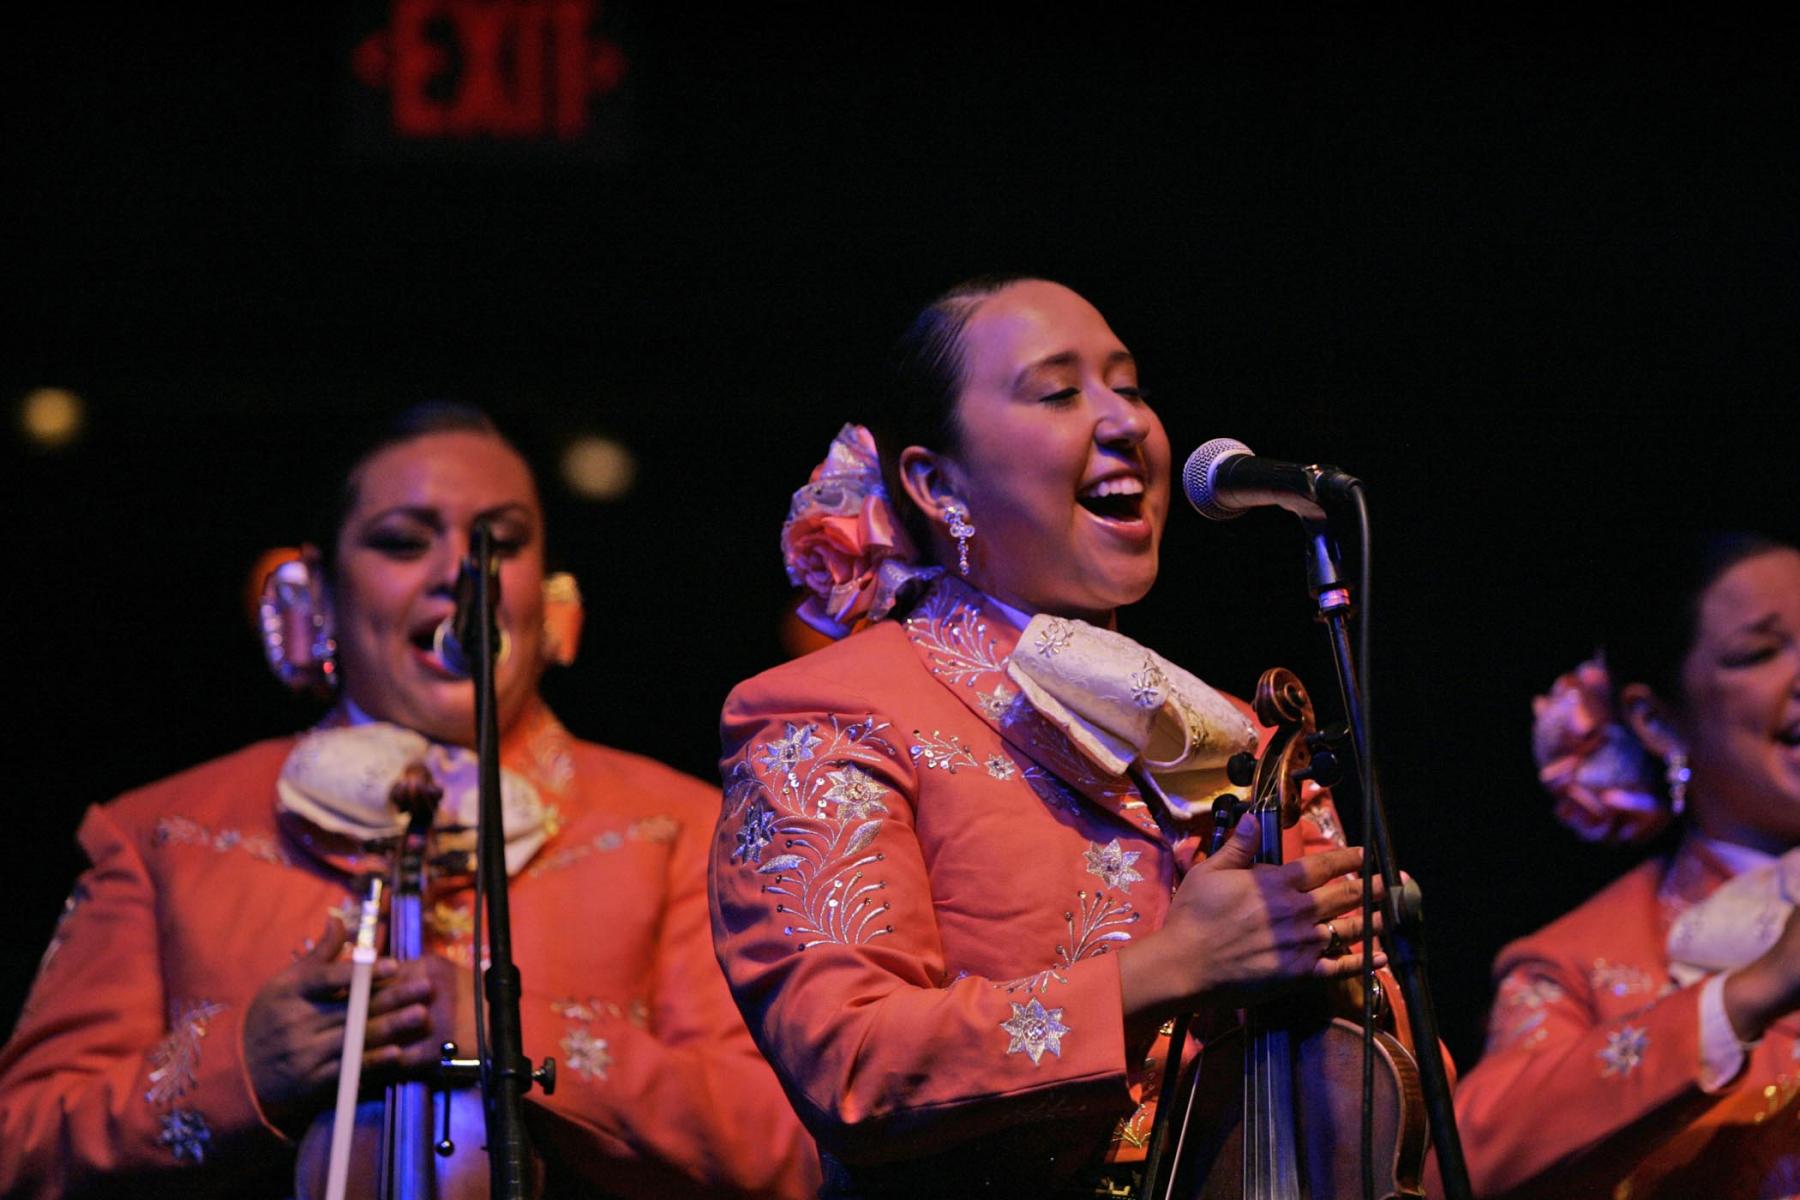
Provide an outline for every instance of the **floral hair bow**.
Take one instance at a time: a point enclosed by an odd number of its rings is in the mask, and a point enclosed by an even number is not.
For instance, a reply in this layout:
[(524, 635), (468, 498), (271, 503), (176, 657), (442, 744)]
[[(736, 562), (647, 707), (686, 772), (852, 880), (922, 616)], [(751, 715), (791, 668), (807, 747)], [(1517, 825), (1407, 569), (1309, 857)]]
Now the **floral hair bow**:
[(1540, 780), (1555, 800), (1555, 816), (1585, 840), (1597, 842), (1642, 842), (1660, 830), (1672, 815), (1663, 799), (1656, 763), (1633, 734), (1618, 719), (1611, 680), (1602, 660), (1590, 659), (1555, 681), (1548, 695), (1535, 697), (1532, 745)]
[(823, 462), (813, 472), (808, 483), (794, 493), (781, 534), (781, 550), (790, 582), (809, 591), (797, 614), (812, 627), (834, 638), (846, 636), (859, 622), (883, 620), (912, 583), (940, 575), (941, 569), (915, 566), (916, 553), (899, 520), (882, 481), (875, 438), (861, 425), (845, 424), (834, 439)]

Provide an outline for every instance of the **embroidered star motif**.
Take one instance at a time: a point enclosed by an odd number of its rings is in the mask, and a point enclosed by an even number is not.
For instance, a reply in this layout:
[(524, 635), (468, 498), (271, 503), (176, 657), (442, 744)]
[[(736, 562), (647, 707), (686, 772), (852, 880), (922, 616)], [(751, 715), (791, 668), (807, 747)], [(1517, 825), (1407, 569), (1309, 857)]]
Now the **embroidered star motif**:
[(988, 774), (993, 778), (1004, 781), (1012, 779), (1017, 773), (1017, 766), (1003, 754), (997, 753), (986, 758), (984, 765)]
[(762, 860), (762, 849), (773, 840), (775, 814), (758, 799), (752, 802), (745, 810), (740, 828), (736, 835), (736, 846), (731, 855), (731, 861), (749, 864), (760, 864)]
[(1166, 676), (1154, 661), (1146, 659), (1142, 670), (1130, 676), (1131, 695), (1135, 704), (1144, 709), (1153, 709), (1162, 705), (1167, 684)]
[(1603, 1077), (1626, 1076), (1639, 1066), (1649, 1041), (1647, 1030), (1627, 1024), (1608, 1035), (1607, 1045), (1596, 1054), (1604, 1066), (1601, 1073)]
[(1000, 1025), (1011, 1036), (1006, 1054), (1025, 1053), (1036, 1066), (1047, 1049), (1060, 1057), (1060, 1039), (1072, 1030), (1060, 1022), (1064, 1009), (1046, 1009), (1035, 996), (1026, 1006), (1011, 1002), (1012, 1016)]
[(976, 692), (979, 707), (990, 720), (1004, 722), (1016, 695), (1002, 683), (998, 683), (991, 692)]
[(1142, 851), (1125, 851), (1119, 838), (1115, 838), (1104, 847), (1092, 842), (1083, 854), (1087, 872), (1100, 878), (1111, 888), (1124, 888), (1144, 877), (1134, 869), (1135, 862), (1141, 857)]
[(1049, 621), (1039, 633), (1035, 643), (1037, 651), (1042, 656), (1051, 657), (1063, 650), (1070, 644), (1073, 634), (1072, 626), (1063, 618), (1054, 618)]
[(767, 771), (791, 772), (798, 763), (813, 759), (813, 749), (821, 742), (812, 725), (799, 727), (790, 722), (786, 724), (786, 737), (772, 740), (763, 746), (759, 761)]
[(202, 1163), (211, 1135), (204, 1118), (197, 1112), (189, 1110), (178, 1110), (162, 1115), (158, 1143), (166, 1147), (177, 1162), (190, 1159), (197, 1164)]
[(862, 820), (888, 811), (881, 799), (890, 790), (856, 765), (846, 765), (843, 769), (826, 773), (832, 785), (826, 793), (826, 799), (838, 804), (837, 818), (841, 820)]
[(567, 1068), (576, 1071), (591, 1082), (606, 1079), (608, 1070), (613, 1060), (605, 1039), (595, 1037), (584, 1029), (577, 1028), (569, 1031), (561, 1040), (560, 1045), (564, 1054), (564, 1063)]

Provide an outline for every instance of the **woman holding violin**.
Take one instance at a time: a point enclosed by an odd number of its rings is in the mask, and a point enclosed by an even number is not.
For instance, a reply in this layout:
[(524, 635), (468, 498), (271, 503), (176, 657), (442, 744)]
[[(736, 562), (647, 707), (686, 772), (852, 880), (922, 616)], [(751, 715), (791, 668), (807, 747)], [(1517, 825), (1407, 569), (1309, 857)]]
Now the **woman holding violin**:
[(883, 433), (846, 425), (811, 481), (795, 495), (782, 541), (791, 578), (811, 591), (801, 614), (843, 640), (740, 684), (723, 710), (725, 804), (711, 862), (715, 941), (738, 1004), (823, 1152), (827, 1196), (1115, 1195), (1134, 1184), (1152, 1121), (1170, 1017), (1197, 1009), (1216, 1014), (1357, 971), (1361, 850), (1345, 847), (1329, 797), (1316, 791), (1286, 841), (1287, 865), (1253, 868), (1257, 825), (1247, 818), (1212, 857), (1202, 852), (1228, 759), (1259, 744), (1245, 707), (1115, 631), (1116, 612), (1151, 588), (1170, 497), (1170, 447), (1130, 353), (1090, 302), (1053, 281), (1015, 277), (961, 285), (927, 306), (902, 341)]
[[(383, 1084), (430, 1078), (445, 1040), (474, 1057), (469, 972), (481, 953), (469, 864), (475, 793), (472, 686), (455, 670), (442, 636), (476, 520), (490, 524), (500, 561), (498, 700), (507, 863), (525, 1054), (558, 1060), (555, 1092), (527, 1094), (527, 1122), (548, 1196), (805, 1195), (817, 1174), (812, 1149), (734, 1010), (708, 944), (703, 875), (716, 794), (658, 763), (572, 738), (537, 695), (542, 670), (573, 655), (580, 614), (569, 580), (545, 586), (543, 515), (534, 478), (521, 455), (475, 410), (444, 406), (412, 410), (348, 459), (313, 547), (272, 576), (262, 612), (273, 665), (286, 680), (335, 688), (335, 707), (306, 735), (263, 742), (89, 810), (79, 836), (93, 864), (77, 883), (16, 1030), (0, 1054), (0, 1195), (108, 1194), (254, 1197), (325, 1194), (321, 1179), (295, 1176), (296, 1144), (333, 1115), (353, 969), (343, 950), (371, 877), (387, 878), (410, 818), (396, 806), (423, 800), (420, 958), (377, 962), (363, 1030), (362, 1095), (381, 1100)], [(486, 1194), (478, 1098), (450, 1091), (457, 1154), (436, 1172), (442, 1195)], [(354, 1164), (352, 1195), (372, 1195), (376, 1163)], [(473, 1122), (453, 1115), (472, 1101)]]
[(1707, 539), (1685, 558), (1663, 545), (1618, 606), (1603, 658), (1583, 664), (1538, 701), (1534, 748), (1559, 816), (1589, 840), (1643, 842), (1668, 829), (1657, 853), (1572, 912), (1501, 951), (1486, 1055), (1461, 1083), (1455, 1104), (1474, 1184), (1485, 1196), (1800, 1197), (1800, 785), (1800, 549), (1759, 536), (1737, 534)]

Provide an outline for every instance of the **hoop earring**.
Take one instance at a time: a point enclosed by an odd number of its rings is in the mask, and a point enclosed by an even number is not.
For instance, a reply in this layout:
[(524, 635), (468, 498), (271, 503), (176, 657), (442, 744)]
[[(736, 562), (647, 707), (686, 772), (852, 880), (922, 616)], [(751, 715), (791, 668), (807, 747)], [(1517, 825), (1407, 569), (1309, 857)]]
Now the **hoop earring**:
[(956, 539), (958, 544), (958, 568), (961, 575), (966, 577), (970, 574), (969, 557), (969, 541), (978, 531), (968, 520), (968, 513), (960, 503), (952, 502), (944, 506), (944, 516), (950, 536)]
[(1683, 814), (1687, 799), (1687, 790), (1692, 774), (1685, 751), (1674, 749), (1669, 752), (1665, 761), (1665, 777), (1673, 814), (1679, 816)]

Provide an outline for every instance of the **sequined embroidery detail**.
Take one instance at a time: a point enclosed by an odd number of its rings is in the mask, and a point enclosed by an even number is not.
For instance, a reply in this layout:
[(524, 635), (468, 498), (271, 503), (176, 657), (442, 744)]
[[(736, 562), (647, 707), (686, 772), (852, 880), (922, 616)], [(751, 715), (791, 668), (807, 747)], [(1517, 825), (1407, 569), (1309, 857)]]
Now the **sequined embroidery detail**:
[(1347, 840), (1336, 812), (1333, 806), (1324, 802), (1325, 793), (1321, 791), (1316, 796), (1313, 802), (1305, 808), (1303, 815), (1311, 820), (1323, 838), (1333, 845), (1341, 847), (1347, 845)]
[(145, 1100), (152, 1105), (162, 1106), (170, 1104), (184, 1095), (194, 1084), (202, 1047), (211, 1019), (224, 1010), (222, 1005), (200, 1000), (188, 1004), (172, 1014), (170, 1032), (147, 1053), (151, 1068)]
[(622, 1019), (639, 1028), (648, 1027), (648, 1006), (643, 999), (634, 999), (624, 1006), (614, 1001), (605, 1001), (593, 996), (583, 999), (561, 998), (552, 1002), (552, 1010), (560, 1017), (569, 1021), (592, 1022), (604, 1019)]
[(889, 727), (870, 716), (843, 726), (834, 714), (827, 734), (820, 725), (787, 723), (785, 734), (746, 753), (729, 772), (725, 794), (727, 818), (736, 813), (740, 822), (730, 860), (767, 878), (762, 892), (782, 898), (773, 907), (787, 921), (782, 932), (799, 939), (801, 950), (823, 943), (857, 945), (892, 932), (885, 880), (868, 878), (868, 872), (886, 856), (872, 849), (889, 811), (883, 799), (891, 790), (865, 767), (890, 766), (899, 753), (882, 734)]
[[(1155, 709), (1163, 703), (1167, 687), (1167, 678), (1154, 660), (1146, 658), (1142, 669), (1130, 677), (1130, 689), (1134, 703), (1143, 709)], [(1201, 722), (1189, 722), (1189, 728), (1207, 728)]]
[(157, 1142), (168, 1149), (173, 1159), (178, 1163), (191, 1160), (195, 1164), (202, 1163), (211, 1138), (210, 1130), (200, 1113), (190, 1110), (176, 1110), (161, 1116), (161, 1128)]
[(730, 856), (732, 862), (761, 865), (763, 849), (773, 840), (776, 817), (775, 813), (765, 805), (759, 797), (751, 801), (744, 809), (739, 829), (735, 837), (736, 845)]
[(606, 830), (582, 842), (562, 847), (549, 854), (541, 854), (526, 871), (527, 877), (536, 877), (571, 867), (596, 853), (613, 853), (624, 847), (628, 842), (635, 841), (657, 844), (669, 844), (675, 841), (681, 828), (680, 820), (665, 814), (658, 814), (634, 821), (622, 832), (618, 830)]
[(285, 866), (292, 865), (289, 856), (282, 850), (274, 837), (264, 834), (243, 835), (240, 830), (229, 828), (213, 831), (198, 822), (179, 816), (165, 816), (157, 821), (152, 831), (152, 844), (158, 847), (174, 844), (207, 847), (221, 854), (238, 851), (264, 862)]
[(563, 1062), (566, 1069), (575, 1071), (590, 1083), (604, 1080), (613, 1061), (606, 1039), (595, 1037), (584, 1028), (571, 1028), (559, 1043), (563, 1053)]
[(1615, 997), (1623, 997), (1635, 994), (1649, 994), (1655, 990), (1655, 984), (1647, 973), (1640, 968), (1626, 964), (1616, 963), (1601, 958), (1595, 960), (1589, 974), (1590, 985), (1595, 991), (1607, 993)]
[[(928, 666), (934, 676), (952, 683), (973, 686), (981, 675), (1005, 672), (1007, 657), (1000, 653), (977, 609), (959, 604), (950, 588), (938, 588), (933, 591), (921, 609), (906, 621), (906, 629), (910, 639), (926, 650)], [(989, 697), (995, 702), (1004, 694), (1010, 707), (1011, 691), (998, 682), (993, 692), (985, 694), (982, 708), (988, 712)]]
[(1132, 940), (1128, 927), (1142, 918), (1130, 902), (1098, 892), (1091, 895), (1084, 889), (1077, 893), (1079, 913), (1065, 909), (1064, 916), (1070, 940), (1055, 947), (1054, 965), (1034, 974), (994, 984), (994, 988), (1011, 993), (1043, 991), (1052, 981), (1067, 985), (1068, 979), (1064, 972), (1078, 962), (1106, 953), (1111, 945)]
[(1608, 1034), (1607, 1043), (1596, 1055), (1602, 1063), (1601, 1077), (1625, 1077), (1639, 1066), (1648, 1045), (1649, 1039), (1647, 1031), (1641, 1027), (1627, 1024)]
[(936, 730), (929, 737), (916, 730), (913, 735), (919, 742), (909, 748), (909, 753), (915, 763), (926, 769), (938, 769), (953, 776), (959, 767), (974, 767), (979, 765), (972, 752), (954, 735), (947, 736)]
[(1547, 1032), (1543, 1027), (1548, 1017), (1548, 1008), (1565, 998), (1564, 988), (1547, 978), (1510, 975), (1501, 983), (1490, 1021), (1488, 1048), (1490, 1052), (1515, 1046), (1535, 1046), (1545, 1039)]
[(1144, 877), (1133, 867), (1143, 851), (1125, 851), (1119, 838), (1115, 838), (1104, 847), (1091, 842), (1083, 855), (1086, 871), (1098, 877), (1110, 888), (1128, 888), (1131, 883), (1141, 881)]
[(782, 738), (772, 740), (764, 744), (759, 761), (766, 772), (781, 771), (792, 777), (795, 769), (800, 763), (814, 759), (813, 750), (820, 742), (812, 725), (797, 727), (789, 721), (786, 725), (786, 735)]
[(1017, 766), (1005, 755), (1001, 753), (996, 753), (989, 756), (984, 762), (984, 766), (987, 772), (991, 777), (1003, 781), (1011, 780), (1018, 772)]
[(882, 799), (891, 790), (854, 764), (847, 764), (840, 770), (827, 772), (827, 778), (832, 785), (825, 793), (825, 799), (837, 805), (836, 818), (840, 820), (863, 820), (887, 814), (888, 810)]
[(1043, 657), (1052, 657), (1067, 647), (1072, 640), (1073, 628), (1069, 622), (1061, 618), (1052, 618), (1039, 633), (1035, 645), (1036, 652)]
[(1000, 1025), (1009, 1035), (1010, 1039), (1006, 1051), (1008, 1055), (1022, 1053), (1028, 1055), (1033, 1064), (1037, 1065), (1046, 1049), (1060, 1057), (1061, 1049), (1061, 1037), (1073, 1031), (1061, 1021), (1064, 1009), (1046, 1009), (1038, 998), (1033, 997), (1026, 1005), (1011, 1003), (1012, 1016)]

